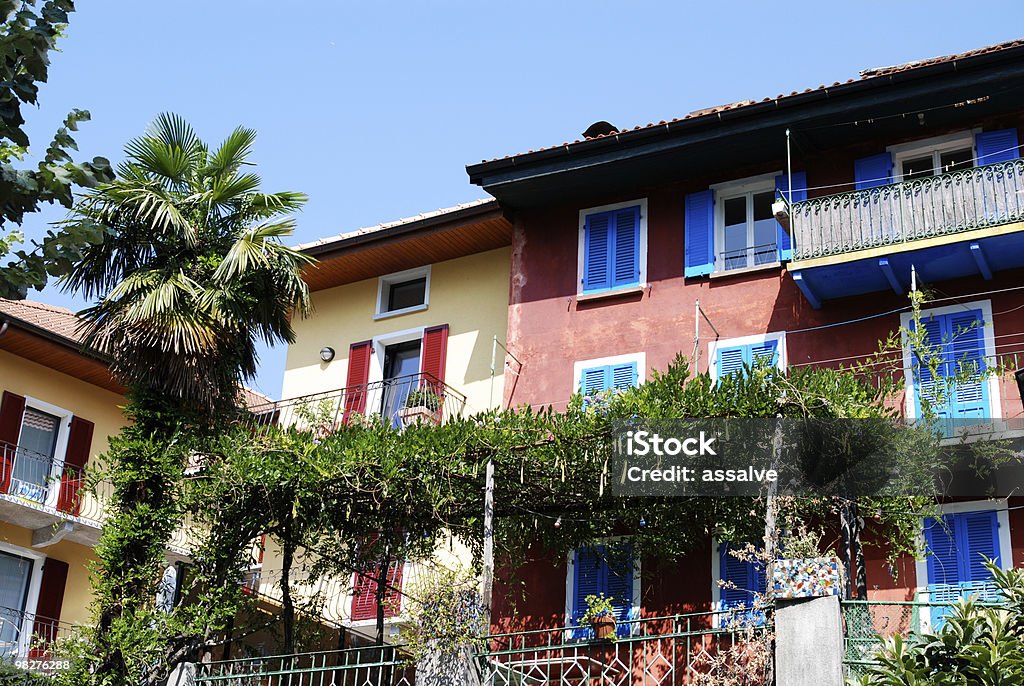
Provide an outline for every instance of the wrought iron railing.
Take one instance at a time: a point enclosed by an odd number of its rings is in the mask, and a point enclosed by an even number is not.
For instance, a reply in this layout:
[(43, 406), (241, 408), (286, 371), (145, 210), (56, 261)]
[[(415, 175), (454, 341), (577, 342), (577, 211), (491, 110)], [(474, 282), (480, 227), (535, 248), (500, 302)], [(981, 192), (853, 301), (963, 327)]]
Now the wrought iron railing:
[(0, 661), (10, 663), (27, 659), (44, 660), (49, 656), (49, 649), (55, 641), (73, 637), (81, 629), (75, 625), (21, 610), (0, 606)]
[(399, 429), (418, 422), (441, 424), (464, 413), (467, 398), (430, 374), (418, 373), (250, 407), (247, 421), (257, 428), (272, 426), (293, 427), (319, 434), (329, 434), (341, 426), (357, 422), (383, 422)]
[(196, 684), (206, 684), (210, 686), (415, 686), (415, 669), (407, 664), (400, 647), (384, 646), (278, 656), (245, 658), (198, 665)]
[(95, 506), (87, 491), (84, 469), (66, 463), (53, 457), (16, 445), (0, 442), (0, 497), (28, 505), (35, 508), (81, 518), (99, 517), (99, 508)]
[(591, 635), (588, 628), (570, 627), (491, 635), (486, 640), (486, 648), (477, 654), (483, 686), (525, 686), (547, 684), (558, 686), (644, 686), (650, 684), (670, 686), (720, 683), (730, 673), (743, 672), (752, 684), (763, 683), (764, 673), (759, 677), (759, 666), (766, 666), (767, 649), (765, 625), (751, 625), (733, 612), (687, 614), (619, 622), (619, 635), (613, 640), (596, 640), (578, 637)]
[(789, 215), (793, 236), (793, 260), (797, 261), (829, 256), (1006, 224), (1024, 220), (1024, 160), (1015, 160), (971, 168), (934, 176), (797, 202), (790, 205)]

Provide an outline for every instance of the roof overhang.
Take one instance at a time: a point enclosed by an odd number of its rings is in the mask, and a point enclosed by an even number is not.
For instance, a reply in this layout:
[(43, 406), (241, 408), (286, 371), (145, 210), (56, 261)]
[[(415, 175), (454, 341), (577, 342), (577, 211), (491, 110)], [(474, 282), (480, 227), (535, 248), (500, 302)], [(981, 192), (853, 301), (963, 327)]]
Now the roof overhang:
[(419, 266), (479, 253), (511, 245), (512, 226), (495, 199), (470, 206), (394, 223), (381, 228), (350, 234), (300, 247), (303, 253), (318, 258), (317, 263), (304, 269), (303, 276), (312, 291), (325, 289)]
[(118, 394), (125, 394), (125, 388), (114, 379), (109, 371), (109, 359), (100, 353), (85, 349), (77, 342), (8, 314), (0, 314), (0, 329), (6, 328), (0, 336), (0, 349), (41, 365)]
[(992, 114), (1019, 111), (1020, 86), (1024, 77), (1024, 45), (895, 71), (854, 81), (736, 107), (530, 153), (466, 166), (471, 180), (510, 208), (536, 207), (570, 199), (638, 189), (785, 159), (785, 130), (791, 129), (795, 167), (801, 156), (831, 150), (883, 136), (910, 136), (922, 125), (915, 113), (924, 112), (930, 128), (967, 123)]

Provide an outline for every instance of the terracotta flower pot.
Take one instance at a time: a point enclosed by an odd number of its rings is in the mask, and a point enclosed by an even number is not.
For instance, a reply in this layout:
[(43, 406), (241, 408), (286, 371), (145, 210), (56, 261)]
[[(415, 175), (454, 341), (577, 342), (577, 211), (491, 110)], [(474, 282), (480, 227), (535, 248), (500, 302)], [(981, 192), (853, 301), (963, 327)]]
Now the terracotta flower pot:
[(590, 620), (591, 627), (597, 640), (607, 640), (614, 636), (616, 627), (616, 621), (613, 615), (603, 615)]

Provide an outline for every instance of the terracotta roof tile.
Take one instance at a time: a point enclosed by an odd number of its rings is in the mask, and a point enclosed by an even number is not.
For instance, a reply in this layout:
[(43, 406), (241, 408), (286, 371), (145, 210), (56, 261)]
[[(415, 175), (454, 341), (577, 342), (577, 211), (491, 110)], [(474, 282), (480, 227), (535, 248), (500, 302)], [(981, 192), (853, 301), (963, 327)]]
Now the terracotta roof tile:
[[(992, 45), (960, 53), (941, 56), (890, 66), (867, 69), (859, 72), (859, 79), (848, 79), (844, 84), (849, 84), (943, 63), (953, 62), (982, 55), (1024, 46), (1024, 39), (1017, 39)], [(675, 118), (655, 124), (639, 125), (632, 128), (620, 129), (619, 133), (642, 130), (690, 119), (708, 116), (773, 100), (768, 97), (760, 101), (754, 100), (746, 100), (695, 110), (680, 118)], [(510, 159), (557, 148), (568, 147), (588, 141), (610, 137), (619, 134), (606, 134), (584, 139), (578, 139), (558, 145), (540, 148), (521, 153), (481, 161), (481, 164)], [(833, 87), (845, 85), (835, 81), (831, 86), (821, 85), (801, 91), (794, 90), (787, 94), (779, 94), (773, 99), (778, 100), (799, 95), (826, 90)]]
[(49, 332), (65, 339), (70, 343), (81, 344), (84, 338), (79, 329), (82, 320), (70, 309), (33, 301), (0, 299), (0, 318), (10, 317), (30, 325)]

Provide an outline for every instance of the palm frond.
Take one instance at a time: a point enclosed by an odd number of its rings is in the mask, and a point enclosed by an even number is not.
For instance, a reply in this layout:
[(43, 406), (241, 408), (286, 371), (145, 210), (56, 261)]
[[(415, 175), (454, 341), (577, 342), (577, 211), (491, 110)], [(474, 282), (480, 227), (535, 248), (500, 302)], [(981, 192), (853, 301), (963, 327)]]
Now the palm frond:
[(238, 127), (228, 136), (211, 156), (209, 162), (210, 175), (221, 176), (233, 174), (241, 165), (246, 164), (245, 160), (251, 152), (257, 135), (255, 130), (243, 127)]

